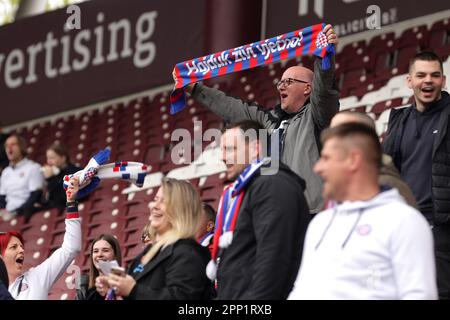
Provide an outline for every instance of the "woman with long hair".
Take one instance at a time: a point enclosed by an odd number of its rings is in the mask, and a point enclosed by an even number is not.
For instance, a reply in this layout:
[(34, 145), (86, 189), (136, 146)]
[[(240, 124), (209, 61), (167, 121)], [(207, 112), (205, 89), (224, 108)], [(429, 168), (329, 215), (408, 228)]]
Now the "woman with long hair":
[(126, 276), (111, 274), (107, 277), (97, 277), (96, 284), (98, 289), (103, 290), (107, 287), (112, 288), (116, 294), (128, 299), (158, 300), (163, 299), (175, 300), (180, 299), (208, 299), (211, 291), (211, 284), (206, 276), (205, 271), (209, 258), (209, 251), (197, 243), (195, 237), (202, 208), (200, 198), (196, 190), (190, 183), (176, 179), (164, 178), (161, 186), (156, 195), (151, 207), (151, 227), (154, 232), (154, 241), (152, 245), (147, 247), (142, 254), (137, 257), (131, 265)]
[(80, 276), (80, 287), (77, 291), (77, 300), (104, 300), (107, 292), (101, 290), (97, 292), (95, 285), (95, 279), (99, 276), (103, 274), (100, 268), (100, 261), (111, 261), (116, 260), (120, 266), (122, 259), (120, 245), (117, 239), (113, 235), (107, 234), (102, 234), (93, 240), (90, 249), (89, 272), (88, 276), (85, 274)]

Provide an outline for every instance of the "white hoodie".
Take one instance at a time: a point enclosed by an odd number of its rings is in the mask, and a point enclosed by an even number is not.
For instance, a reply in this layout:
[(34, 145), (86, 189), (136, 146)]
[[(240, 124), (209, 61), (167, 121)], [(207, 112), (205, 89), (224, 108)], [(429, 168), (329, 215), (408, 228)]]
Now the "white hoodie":
[(437, 299), (437, 294), (433, 242), (431, 230), (425, 218), (416, 210), (406, 204), (395, 188), (381, 193), (367, 201), (344, 202), (334, 208), (323, 211), (313, 219), (308, 228), (305, 241), (301, 266), (293, 289), (288, 299)]

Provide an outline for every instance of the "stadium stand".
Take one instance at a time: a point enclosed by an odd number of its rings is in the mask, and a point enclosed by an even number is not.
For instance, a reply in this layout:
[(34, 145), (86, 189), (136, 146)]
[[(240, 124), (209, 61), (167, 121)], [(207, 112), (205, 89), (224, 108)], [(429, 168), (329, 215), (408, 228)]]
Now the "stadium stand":
[[(148, 205), (156, 191), (162, 174), (190, 180), (198, 189), (203, 200), (211, 204), (216, 210), (224, 183), (224, 166), (218, 162), (220, 154), (217, 149), (217, 141), (212, 144), (202, 141), (204, 153), (190, 165), (171, 162), (171, 152), (176, 144), (170, 140), (171, 132), (177, 128), (185, 128), (192, 134), (197, 130), (205, 131), (212, 128), (223, 130), (224, 124), (222, 120), (191, 99), (188, 102), (188, 107), (175, 117), (169, 114), (170, 105), (168, 97), (173, 85), (167, 85), (148, 92), (117, 100), (112, 103), (97, 105), (9, 127), (9, 131), (22, 135), (30, 144), (29, 150), (31, 159), (43, 164), (45, 157), (45, 147), (56, 141), (64, 141), (71, 153), (71, 157), (78, 166), (83, 166), (97, 150), (108, 146), (111, 150), (111, 161), (120, 160), (141, 161), (153, 167), (142, 189), (120, 182), (104, 182), (80, 208), (83, 218), (83, 252), (75, 261), (81, 272), (87, 271), (90, 241), (101, 233), (111, 233), (116, 235), (122, 245), (124, 261), (128, 262), (141, 251), (140, 233), (148, 218)], [(337, 79), (341, 92), (341, 109), (369, 113), (376, 121), (377, 131), (382, 139), (385, 131), (391, 108), (404, 106), (410, 103), (411, 91), (405, 89), (404, 80), (408, 67), (408, 58), (421, 49), (432, 48), (445, 62), (445, 73), (450, 72), (450, 27), (449, 18), (415, 25), (403, 23), (396, 27), (395, 32), (388, 31), (364, 40), (355, 40), (351, 37), (345, 38), (337, 55)], [(64, 231), (64, 218), (56, 209), (36, 213), (26, 225), (20, 216), (7, 223), (0, 222), (0, 230), (20, 230), (26, 240), (27, 255), (25, 261), (31, 265), (35, 265), (42, 261), (61, 244)], [(295, 64), (312, 67), (312, 58), (304, 58), (275, 64), (240, 73), (238, 82), (234, 85), (216, 82), (209, 83), (237, 97), (256, 102), (266, 107), (275, 105), (278, 100), (274, 84), (278, 82), (284, 69)], [(75, 273), (63, 275), (50, 293), (50, 299), (72, 299), (75, 295), (75, 289), (67, 289), (67, 284), (74, 281)], [(193, 120), (202, 120), (201, 129), (194, 127)], [(193, 143), (189, 152), (194, 155)]]

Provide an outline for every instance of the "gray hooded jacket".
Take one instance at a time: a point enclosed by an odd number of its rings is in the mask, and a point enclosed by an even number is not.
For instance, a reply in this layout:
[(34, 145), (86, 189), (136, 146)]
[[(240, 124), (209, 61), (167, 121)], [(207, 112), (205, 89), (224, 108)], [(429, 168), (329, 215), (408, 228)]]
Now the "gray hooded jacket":
[(331, 118), (339, 111), (339, 93), (334, 80), (334, 59), (332, 59), (331, 68), (325, 72), (321, 68), (322, 59), (316, 59), (315, 63), (311, 97), (296, 114), (288, 114), (281, 109), (280, 104), (271, 109), (266, 109), (254, 104), (249, 104), (239, 99), (233, 98), (218, 90), (203, 85), (197, 84), (192, 94), (193, 98), (221, 117), (227, 122), (234, 123), (246, 120), (252, 120), (259, 123), (269, 130), (278, 129), (283, 120), (287, 120), (287, 127), (284, 123), (285, 130), (283, 137), (283, 148), (281, 161), (288, 165), (291, 169), (306, 181), (305, 196), (308, 202), (311, 214), (323, 210), (324, 202), (321, 196), (322, 188), (321, 178), (313, 172), (313, 167), (320, 155), (320, 132), (330, 124)]

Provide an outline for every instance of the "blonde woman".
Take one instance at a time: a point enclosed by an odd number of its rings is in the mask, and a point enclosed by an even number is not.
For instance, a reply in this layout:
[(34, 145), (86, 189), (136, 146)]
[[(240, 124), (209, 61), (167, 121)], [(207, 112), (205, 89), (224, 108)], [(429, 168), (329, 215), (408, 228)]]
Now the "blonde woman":
[(191, 299), (208, 299), (211, 291), (211, 284), (205, 273), (206, 266), (209, 260), (209, 252), (195, 241), (195, 237), (202, 208), (200, 198), (194, 187), (187, 182), (173, 179), (164, 178), (152, 204), (151, 211), (151, 227), (155, 234), (154, 243), (131, 263), (127, 276), (111, 274), (107, 277), (98, 277), (96, 283), (97, 288), (105, 290), (105, 285), (114, 289), (116, 295), (129, 299), (145, 300), (156, 299), (182, 300)]

